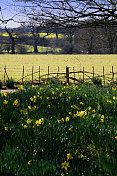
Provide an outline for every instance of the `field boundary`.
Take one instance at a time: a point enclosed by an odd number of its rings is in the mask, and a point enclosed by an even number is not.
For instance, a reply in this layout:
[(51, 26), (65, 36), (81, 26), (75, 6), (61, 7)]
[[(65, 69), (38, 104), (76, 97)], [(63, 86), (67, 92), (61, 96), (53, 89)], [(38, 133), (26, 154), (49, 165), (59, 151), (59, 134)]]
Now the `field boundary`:
[[(24, 84), (26, 82), (30, 82), (32, 84), (39, 84), (45, 81), (47, 81), (51, 79), (56, 79), (61, 82), (61, 81), (70, 84), (79, 84), (81, 82), (91, 81), (94, 77), (103, 79), (102, 80), (102, 84), (104, 85), (109, 82), (114, 82), (116, 81), (115, 74), (117, 77), (117, 72), (114, 72), (114, 69), (112, 65), (112, 69), (109, 73), (105, 74), (105, 67), (103, 66), (102, 70), (102, 74), (98, 74), (95, 72), (95, 68), (93, 65), (91, 72), (85, 70), (84, 66), (82, 69), (83, 70), (77, 70), (73, 67), (66, 67), (64, 72), (60, 72), (59, 65), (56, 72), (50, 72), (50, 68), (48, 65), (47, 73), (41, 75), (41, 70), (40, 66), (39, 66), (37, 71), (34, 71), (34, 67), (32, 65), (32, 71), (31, 69), (30, 73), (25, 75), (25, 70), (24, 65), (21, 72), (20, 72), (22, 76), (21, 77), (20, 79), (15, 80), (15, 84)], [(3, 76), (3, 79), (4, 85), (6, 80), (10, 79), (7, 71), (7, 67), (5, 64)]]

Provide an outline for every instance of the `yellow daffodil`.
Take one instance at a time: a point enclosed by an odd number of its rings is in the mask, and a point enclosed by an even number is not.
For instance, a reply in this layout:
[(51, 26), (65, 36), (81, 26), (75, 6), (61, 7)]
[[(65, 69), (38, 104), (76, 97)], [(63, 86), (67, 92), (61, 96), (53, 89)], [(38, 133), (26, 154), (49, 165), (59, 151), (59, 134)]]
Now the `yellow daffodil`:
[(112, 87), (112, 90), (115, 91), (117, 90), (116, 88)]
[(23, 89), (24, 88), (22, 84), (18, 89)]
[(69, 166), (70, 168), (69, 162), (64, 161), (62, 164), (62, 169), (63, 167), (66, 171), (68, 168)]
[(69, 115), (72, 115), (72, 112), (69, 112)]
[(18, 100), (16, 99), (13, 104), (15, 106), (19, 106)]
[(69, 153), (67, 155), (67, 159), (73, 159), (72, 155)]
[(91, 107), (89, 107), (89, 112), (91, 109)]
[(101, 122), (103, 123), (104, 121), (105, 120), (101, 118)]
[(31, 124), (31, 119), (27, 119), (27, 123), (28, 125)]
[(61, 120), (57, 120), (58, 122), (59, 124)]
[(101, 115), (101, 119), (104, 119), (104, 115)]
[(111, 100), (107, 100), (108, 103), (112, 103), (112, 101)]
[(70, 119), (69, 117), (66, 117), (65, 121), (66, 120), (67, 123)]
[(117, 136), (115, 136), (116, 141), (117, 140)]
[(60, 98), (62, 95), (62, 93), (60, 93)]
[(84, 111), (80, 111), (79, 114), (80, 117), (84, 115)]
[(64, 118), (62, 118), (61, 119), (64, 123)]
[(82, 105), (84, 105), (84, 103), (82, 102), (79, 103)]
[(71, 129), (73, 128), (69, 128), (69, 131), (73, 130)]
[(4, 127), (5, 131), (8, 131), (8, 127)]
[(31, 108), (31, 106), (28, 106), (29, 111)]
[(36, 121), (36, 125), (39, 126), (44, 120), (44, 118), (42, 118)]
[(8, 104), (8, 101), (6, 100), (4, 100), (3, 104)]
[(102, 116), (100, 115), (102, 114), (98, 114), (98, 117)]
[(29, 162), (28, 160), (28, 165), (30, 165), (32, 160), (30, 160)]
[(5, 98), (7, 96), (5, 92), (4, 95)]
[(26, 127), (28, 126), (24, 125), (24, 129), (28, 128)]
[(48, 105), (49, 109), (51, 106), (52, 105)]
[(94, 110), (96, 109), (92, 110), (92, 114), (93, 113), (97, 112)]
[(33, 97), (32, 98), (31, 96), (30, 101), (33, 101)]

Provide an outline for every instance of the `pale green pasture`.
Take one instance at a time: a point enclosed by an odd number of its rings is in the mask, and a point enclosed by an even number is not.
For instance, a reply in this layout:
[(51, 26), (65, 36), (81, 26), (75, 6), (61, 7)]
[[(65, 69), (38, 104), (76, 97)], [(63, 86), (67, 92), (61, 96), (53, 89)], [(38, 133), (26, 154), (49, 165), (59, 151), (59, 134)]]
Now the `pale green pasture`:
[[(43, 74), (47, 74), (48, 70), (48, 65), (49, 67), (49, 71), (52, 72), (57, 72), (58, 70), (58, 65), (59, 67), (59, 72), (65, 72), (66, 65), (70, 67), (70, 71), (73, 71), (73, 66), (75, 69), (75, 71), (82, 71), (82, 70), (84, 66), (84, 70), (87, 71), (92, 72), (92, 67), (94, 66), (94, 72), (102, 75), (103, 71), (103, 65), (105, 69), (105, 73), (110, 73), (112, 69), (112, 66), (114, 66), (114, 72), (117, 72), (117, 55), (48, 55), (33, 55), (35, 54), (29, 55), (13, 55), (3, 54), (5, 55), (0, 55), (0, 79), (4, 80), (4, 66), (6, 65), (8, 75), (9, 75), (10, 78), (11, 76), (17, 80), (21, 78), (22, 76), (23, 64), (24, 66), (25, 71), (24, 74), (26, 75), (31, 73), (32, 71), (32, 65), (34, 68), (34, 72), (39, 70), (39, 65), (41, 69), (41, 75)], [(83, 76), (81, 75), (77, 73), (76, 76)], [(36, 75), (38, 79), (38, 72)]]
[[(48, 47), (38, 46), (37, 49), (38, 47), (38, 52), (50, 52), (48, 51), (52, 52), (50, 51), (56, 52), (60, 52), (61, 49), (59, 48), (54, 48)], [(33, 54), (34, 50), (34, 47), (31, 45), (23, 45), (21, 46), (25, 46), (27, 50), (27, 52), (32, 52)], [(16, 47), (16, 51), (17, 53), (17, 48), (18, 44)]]

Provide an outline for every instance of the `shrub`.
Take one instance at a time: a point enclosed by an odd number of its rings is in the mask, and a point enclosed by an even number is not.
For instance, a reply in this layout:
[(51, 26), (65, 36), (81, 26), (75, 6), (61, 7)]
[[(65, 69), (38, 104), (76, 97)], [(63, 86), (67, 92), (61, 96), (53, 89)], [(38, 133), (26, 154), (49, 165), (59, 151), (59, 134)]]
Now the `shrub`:
[(0, 79), (0, 89), (2, 89), (2, 81)]
[(27, 47), (24, 45), (18, 45), (17, 47), (17, 51), (19, 54), (23, 54), (27, 53)]
[(12, 88), (10, 89), (14, 88), (14, 80), (11, 78), (5, 81), (7, 82), (5, 84), (7, 88)]
[(51, 78), (50, 80), (49, 78), (48, 84), (52, 85), (53, 84), (59, 84), (59, 81), (57, 79)]
[(0, 54), (4, 53), (3, 52), (3, 47), (4, 46), (0, 45)]
[(10, 44), (6, 44), (5, 46), (4, 44), (4, 50), (8, 51), (6, 52), (9, 53), (11, 49)]
[(94, 85), (101, 86), (102, 84), (102, 79), (100, 78), (95, 77), (91, 79), (93, 80), (92, 81)]
[(66, 41), (62, 49), (62, 53), (67, 54), (72, 54), (73, 50), (73, 45), (67, 41)]

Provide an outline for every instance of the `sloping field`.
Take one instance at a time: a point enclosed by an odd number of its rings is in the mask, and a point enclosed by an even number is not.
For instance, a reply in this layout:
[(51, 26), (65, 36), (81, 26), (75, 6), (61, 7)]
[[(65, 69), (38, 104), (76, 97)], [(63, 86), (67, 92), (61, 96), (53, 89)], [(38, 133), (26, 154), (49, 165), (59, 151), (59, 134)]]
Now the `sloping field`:
[(43, 74), (47, 74), (48, 72), (48, 65), (49, 67), (49, 72), (57, 72), (58, 70), (58, 65), (59, 67), (59, 72), (65, 72), (66, 65), (70, 67), (70, 71), (73, 71), (73, 66), (75, 69), (75, 71), (82, 70), (84, 65), (84, 70), (87, 71), (92, 72), (92, 68), (94, 65), (94, 69), (95, 73), (102, 74), (103, 72), (103, 65), (105, 68), (105, 73), (110, 73), (112, 69), (112, 65), (114, 68), (114, 72), (117, 72), (117, 55), (10, 55), (4, 54), (6, 55), (0, 55), (0, 79), (3, 80), (4, 78), (4, 68), (6, 64), (6, 70), (9, 77), (13, 77), (16, 80), (20, 79), (22, 77), (23, 67), (24, 64), (24, 75), (30, 74), (32, 71), (32, 65), (34, 68), (34, 72), (39, 70), (39, 65), (41, 70), (41, 75)]

